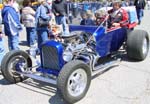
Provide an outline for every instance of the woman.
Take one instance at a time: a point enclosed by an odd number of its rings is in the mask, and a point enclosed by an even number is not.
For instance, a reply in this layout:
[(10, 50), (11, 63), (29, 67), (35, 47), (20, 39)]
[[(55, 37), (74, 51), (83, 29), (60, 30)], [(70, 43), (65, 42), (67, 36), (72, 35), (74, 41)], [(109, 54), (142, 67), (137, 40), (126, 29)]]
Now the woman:
[(26, 28), (27, 36), (27, 44), (29, 47), (33, 46), (36, 42), (36, 37), (35, 22), (35, 12), (31, 7), (31, 1), (29, 0), (24, 0), (23, 3), (24, 8), (22, 10), (22, 22)]
[(38, 1), (40, 5), (37, 9), (36, 14), (36, 27), (38, 38), (38, 48), (40, 48), (41, 43), (42, 43), (48, 40), (48, 25), (46, 26), (39, 26), (39, 22), (38, 24), (39, 18), (46, 20), (48, 20), (48, 22), (51, 18), (51, 14), (49, 12), (48, 8), (46, 6), (46, 0), (38, 0)]

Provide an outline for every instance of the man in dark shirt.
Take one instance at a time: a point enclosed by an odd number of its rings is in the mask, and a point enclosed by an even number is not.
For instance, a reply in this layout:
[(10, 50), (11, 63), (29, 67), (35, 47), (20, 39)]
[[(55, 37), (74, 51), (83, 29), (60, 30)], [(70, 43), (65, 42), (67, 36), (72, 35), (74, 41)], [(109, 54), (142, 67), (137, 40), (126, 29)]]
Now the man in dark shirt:
[(65, 10), (66, 5), (64, 1), (65, 0), (55, 0), (52, 4), (52, 11), (54, 14), (56, 19), (56, 23), (59, 25), (61, 25), (61, 23), (63, 27), (63, 31), (64, 35), (68, 35), (69, 33), (68, 24), (67, 26), (66, 19), (67, 21), (66, 16), (66, 8)]
[(141, 20), (144, 14), (143, 9), (144, 11), (145, 5), (146, 5), (145, 0), (135, 0), (134, 4), (136, 8), (138, 20), (138, 24), (142, 23), (141, 22)]

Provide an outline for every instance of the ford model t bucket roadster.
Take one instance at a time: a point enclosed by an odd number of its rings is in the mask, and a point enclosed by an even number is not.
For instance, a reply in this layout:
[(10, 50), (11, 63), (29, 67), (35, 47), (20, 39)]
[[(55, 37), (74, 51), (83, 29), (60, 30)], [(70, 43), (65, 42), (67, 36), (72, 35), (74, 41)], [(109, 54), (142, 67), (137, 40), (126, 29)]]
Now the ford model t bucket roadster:
[[(70, 36), (61, 36), (63, 42), (60, 41), (50, 40), (42, 44), (40, 50), (40, 60), (41, 64), (36, 66), (32, 66), (32, 61), (30, 56), (26, 52), (19, 50), (8, 52), (4, 57), (2, 61), (1, 68), (2, 73), (5, 79), (12, 83), (20, 82), (24, 80), (29, 77), (38, 80), (56, 85), (59, 93), (66, 102), (70, 103), (74, 103), (82, 99), (86, 94), (89, 88), (91, 81), (91, 77), (109, 67), (114, 64), (117, 60), (114, 58), (118, 52), (121, 47), (125, 47), (124, 50), (126, 51), (127, 55), (130, 59), (140, 60), (144, 60), (148, 54), (149, 48), (149, 40), (148, 33), (143, 30), (133, 30), (136, 23), (131, 23), (127, 24), (123, 27), (119, 26), (117, 27), (113, 27), (108, 29), (107, 26), (102, 26), (103, 22), (107, 22), (107, 16), (100, 26), (80, 26), (70, 25)], [(83, 31), (81, 32), (74, 32), (76, 31)]]

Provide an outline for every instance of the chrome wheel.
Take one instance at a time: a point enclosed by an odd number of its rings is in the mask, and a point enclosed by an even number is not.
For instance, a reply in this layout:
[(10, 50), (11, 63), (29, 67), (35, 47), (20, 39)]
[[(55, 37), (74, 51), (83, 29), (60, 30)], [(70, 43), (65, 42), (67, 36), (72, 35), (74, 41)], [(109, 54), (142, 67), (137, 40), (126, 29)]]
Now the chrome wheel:
[(23, 56), (17, 55), (19, 56), (16, 56), (11, 59), (10, 60), (8, 64), (9, 70), (10, 70), (10, 74), (12, 74), (12, 75), (16, 74), (16, 71), (24, 72), (27, 70), (25, 70), (27, 67), (27, 62), (26, 58), (23, 57)]
[(85, 70), (80, 68), (80, 69), (75, 70), (70, 76), (68, 79), (67, 88), (70, 95), (75, 97), (78, 96), (83, 93), (86, 88), (87, 82), (87, 75), (85, 71)]

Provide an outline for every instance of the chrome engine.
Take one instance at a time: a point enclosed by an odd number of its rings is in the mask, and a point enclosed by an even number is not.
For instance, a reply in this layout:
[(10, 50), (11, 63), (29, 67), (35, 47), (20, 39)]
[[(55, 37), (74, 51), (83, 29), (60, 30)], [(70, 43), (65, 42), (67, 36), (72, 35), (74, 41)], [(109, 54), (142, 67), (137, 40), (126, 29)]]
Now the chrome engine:
[(67, 45), (63, 45), (65, 46), (63, 54), (63, 58), (65, 62), (68, 62), (75, 59), (83, 60), (85, 62), (92, 68), (94, 67), (94, 64), (97, 60), (99, 56), (98, 55), (95, 50), (97, 49), (95, 49), (96, 47), (96, 43), (93, 39), (89, 39), (93, 36), (92, 35), (88, 33), (83, 32), (78, 35), (74, 37), (70, 38), (70, 40), (66, 39), (68, 40), (64, 40), (66, 44)]

